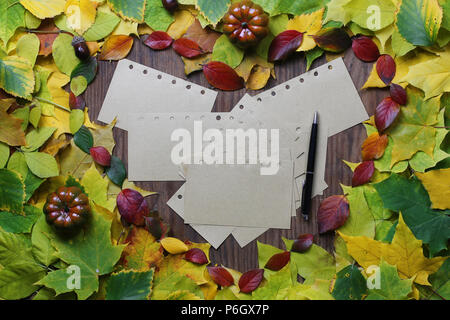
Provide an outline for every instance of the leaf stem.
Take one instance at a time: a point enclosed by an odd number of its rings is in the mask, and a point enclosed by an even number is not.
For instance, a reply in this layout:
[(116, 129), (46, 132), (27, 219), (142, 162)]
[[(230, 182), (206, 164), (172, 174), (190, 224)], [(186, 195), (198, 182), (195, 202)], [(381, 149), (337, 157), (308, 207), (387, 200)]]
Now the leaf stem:
[(49, 100), (39, 97), (35, 97), (36, 100), (50, 104), (55, 106), (61, 109), (66, 111), (71, 112), (71, 110), (63, 106)]

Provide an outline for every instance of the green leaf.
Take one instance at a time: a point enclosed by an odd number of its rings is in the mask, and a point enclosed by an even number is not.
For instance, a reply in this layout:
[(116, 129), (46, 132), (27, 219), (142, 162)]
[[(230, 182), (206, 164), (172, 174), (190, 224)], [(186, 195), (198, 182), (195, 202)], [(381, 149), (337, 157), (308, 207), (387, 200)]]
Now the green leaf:
[(142, 22), (144, 18), (144, 11), (146, 0), (136, 0), (132, 1), (124, 0), (108, 0), (107, 2), (109, 3), (113, 11), (123, 18), (129, 20), (136, 22)]
[(71, 79), (73, 79), (79, 76), (84, 76), (86, 79), (88, 84), (90, 84), (94, 79), (96, 75), (97, 71), (97, 61), (93, 56), (85, 61), (80, 62), (73, 70), (71, 74)]
[[(377, 31), (382, 29), (392, 24), (394, 21), (396, 7), (392, 1), (374, 0), (352, 0), (347, 4), (343, 6), (344, 10), (350, 13), (350, 19), (357, 24), (362, 27), (373, 31)], [(377, 8), (379, 12), (369, 10), (370, 7)]]
[(4, 268), (0, 270), (0, 298), (7, 299), (19, 299), (26, 298), (39, 288), (35, 283), (45, 276), (45, 270), (36, 263), (31, 253), (31, 243), (27, 236), (10, 233), (0, 230), (0, 263)]
[(74, 135), (73, 139), (75, 144), (83, 151), (88, 154), (90, 153), (90, 148), (92, 148), (94, 143), (94, 139), (92, 134), (88, 128), (83, 125)]
[(115, 184), (121, 187), (127, 175), (125, 166), (124, 165), (120, 158), (116, 157), (117, 156), (112, 155), (111, 160), (111, 165), (110, 167), (106, 169), (106, 173), (110, 180)]
[(48, 127), (42, 127), (38, 129), (32, 129), (26, 136), (26, 146), (21, 147), (22, 151), (29, 152), (35, 151), (36, 150), (42, 146), (53, 134), (55, 132), (56, 128)]
[(282, 14), (270, 18), (269, 25), (270, 32), (275, 36), (284, 31), (287, 29), (287, 25), (289, 20), (289, 18), (287, 14)]
[(271, 245), (265, 244), (258, 241), (257, 240), (258, 256), (258, 260), (259, 268), (264, 269), (265, 269), (264, 276), (266, 278), (272, 274), (276, 273), (275, 272), (271, 270), (265, 268), (265, 266), (269, 259), (275, 254), (283, 252), (284, 251), (280, 249)]
[(159, 275), (159, 273), (156, 273), (154, 279), (154, 283), (151, 294), (151, 300), (166, 300), (173, 292), (175, 287), (179, 290), (187, 291), (199, 297), (203, 298), (203, 294), (200, 287), (191, 279), (185, 275), (178, 272), (174, 272), (168, 275)]
[(98, 290), (99, 284), (99, 277), (111, 273), (114, 267), (121, 255), (124, 246), (114, 246), (111, 242), (111, 221), (108, 221), (95, 212), (93, 212), (91, 221), (87, 229), (71, 240), (68, 241), (52, 234), (52, 243), (57, 251), (57, 256), (67, 264), (80, 267), (81, 280), (80, 289), (72, 288), (68, 288), (67, 281), (71, 275), (70, 269), (62, 269), (57, 271), (51, 272), (43, 279), (39, 283), (55, 290), (57, 295), (63, 293), (73, 291), (77, 294), (78, 298), (83, 300), (89, 297), (93, 293)]
[(401, 279), (398, 274), (396, 266), (393, 266), (382, 260), (381, 260), (379, 268), (379, 284), (379, 288), (370, 289), (366, 300), (408, 300), (408, 295), (412, 290), (412, 279)]
[(86, 41), (97, 41), (106, 38), (110, 34), (111, 34), (116, 27), (120, 23), (120, 18), (115, 15), (116, 14), (98, 11), (94, 24), (85, 32), (83, 36)]
[(29, 107), (27, 106), (28, 107), (24, 107), (16, 109), (11, 115), (15, 116), (14, 117), (22, 120), (21, 128), (24, 132), (27, 129), (29, 121)]
[[(313, 284), (317, 278), (318, 279), (328, 280), (332, 279), (336, 272), (336, 268), (334, 258), (324, 249), (317, 245), (313, 244), (309, 250), (304, 253), (291, 252), (291, 259), (296, 265), (298, 270), (298, 274), (305, 279), (304, 284)], [(290, 240), (285, 238), (281, 238), (289, 251), (291, 248), (294, 240)]]
[(10, 154), (10, 149), (8, 145), (2, 142), (0, 142), (0, 169), (5, 167), (5, 166), (8, 161)]
[(174, 19), (173, 15), (168, 12), (162, 5), (162, 1), (158, 0), (147, 0), (147, 4), (145, 9), (145, 13), (144, 22), (154, 30), (166, 31), (171, 24), (173, 23)]
[(85, 190), (89, 196), (89, 199), (95, 203), (107, 209), (112, 212), (116, 205), (116, 199), (112, 198), (108, 199), (108, 187), (109, 181), (107, 177), (102, 177), (96, 168), (95, 164), (92, 164), (91, 168), (85, 173), (81, 182)]
[(25, 24), (26, 28), (31, 29), (36, 29), (40, 26), (41, 22), (41, 20), (28, 11), (26, 11), (25, 14), (24, 21), (25, 19)]
[(34, 89), (34, 75), (32, 67), (30, 63), (25, 58), (11, 56), (7, 56), (0, 59), (0, 88), (4, 89), (8, 93), (15, 96), (31, 100), (31, 95)]
[(354, 265), (349, 265), (336, 274), (336, 279), (335, 284), (332, 293), (333, 297), (338, 300), (361, 300), (363, 296), (367, 293), (367, 285), (366, 280), (361, 273), (358, 267)]
[(16, 233), (30, 233), (33, 226), (37, 220), (42, 214), (42, 210), (30, 205), (25, 205), (24, 210), (24, 215), (15, 214), (7, 211), (0, 211), (0, 228), (7, 232)]
[(324, 50), (317, 46), (314, 49), (307, 51), (305, 55), (306, 55), (307, 66), (306, 70), (308, 71), (314, 61), (322, 56), (324, 52)]
[[(293, 285), (297, 283), (296, 275), (297, 273), (295, 264), (289, 263), (279, 271), (275, 273), (268, 277), (267, 281), (264, 285), (257, 288), (252, 294), (252, 299), (257, 300), (286, 300), (287, 295), (289, 294), (289, 290)], [(293, 280), (291, 269), (293, 269), (295, 273), (295, 277)]]
[(112, 274), (107, 283), (106, 296), (106, 300), (148, 300), (150, 294), (154, 272), (153, 270), (138, 272), (131, 270), (130, 270)]
[(242, 62), (244, 55), (244, 50), (237, 47), (232, 44), (226, 35), (222, 35), (216, 40), (213, 50), (212, 57), (212, 61), (217, 61), (225, 63), (231, 67), (235, 68)]
[(72, 45), (72, 41), (73, 37), (65, 33), (61, 33), (54, 41), (52, 47), (53, 51), (52, 52), (53, 57), (56, 65), (60, 71), (69, 76), (70, 76), (72, 72), (80, 63), (80, 59), (76, 57), (74, 49)]
[(310, 13), (318, 10), (325, 7), (329, 0), (311, 0), (307, 1), (289, 0), (255, 0), (254, 2), (262, 6), (266, 12), (273, 16), (283, 13), (286, 13), (294, 15), (300, 15), (306, 13)]
[(441, 27), (446, 29), (446, 30), (450, 31), (450, 2), (446, 0), (440, 0), (440, 3), (443, 10), (443, 17), (441, 25)]
[(200, 14), (204, 16), (209, 22), (215, 26), (223, 17), (227, 11), (230, 5), (230, 0), (218, 0), (214, 1), (206, 0), (196, 0), (197, 7), (200, 11)]
[[(39, 89), (36, 93), (36, 96), (43, 99), (51, 101), (53, 98), (51, 93), (48, 87), (48, 80), (52, 72), (51, 70), (37, 65), (35, 67), (35, 77), (38, 84), (39, 82)], [(39, 106), (41, 107), (41, 111), (42, 115), (55, 117), (54, 105), (39, 100)]]
[(11, 171), (7, 169), (0, 169), (0, 211), (8, 211), (15, 214), (23, 214), (23, 204), (25, 197), (25, 187), (19, 175), (15, 172)]
[(416, 46), (415, 46), (404, 39), (402, 35), (396, 30), (394, 30), (394, 31), (391, 38), (391, 43), (393, 51), (397, 56), (403, 56), (412, 50), (416, 48)]
[(450, 300), (450, 259), (446, 259), (440, 269), (434, 274), (430, 275), (429, 280), (432, 286), (433, 287), (423, 287), (422, 295), (425, 295), (425, 299), (430, 300), (444, 300), (442, 299)]
[(45, 178), (54, 177), (59, 175), (59, 170), (58, 165), (54, 157), (48, 154), (39, 152), (24, 152), (26, 162), (31, 172), (37, 176), (41, 178)]
[(16, 50), (18, 56), (26, 59), (33, 66), (35, 65), (36, 59), (38, 55), (40, 47), (40, 41), (38, 37), (34, 33), (30, 33), (25, 35), (21, 37), (17, 43)]
[(40, 178), (35, 175), (30, 171), (29, 171), (27, 167), (27, 172), (26, 177), (24, 181), (25, 187), (26, 196), (25, 198), (25, 202), (28, 202), (31, 197), (32, 197), (34, 193), (45, 180)]
[(79, 109), (75, 109), (71, 111), (70, 118), (70, 129), (72, 134), (75, 134), (82, 126), (84, 122), (85, 116), (83, 111)]
[(20, 174), (23, 181), (26, 176), (27, 176), (28, 172), (28, 167), (26, 163), (24, 154), (21, 152), (16, 152), (11, 155), (11, 156), (8, 162), (7, 169), (14, 171)]
[(38, 128), (38, 127), (42, 112), (42, 108), (39, 104), (39, 106), (36, 106), (31, 109), (29, 117), (29, 121), (33, 126), (34, 128)]
[(401, 35), (409, 42), (414, 45), (423, 46), (431, 46), (436, 41), (441, 23), (442, 19), (442, 10), (439, 5), (438, 0), (411, 0), (409, 1), (403, 1), (398, 12), (396, 25)]
[(75, 96), (78, 96), (82, 94), (87, 89), (88, 83), (85, 77), (83, 76), (77, 76), (72, 79), (70, 84), (70, 88), (72, 92)]
[(0, 3), (0, 38), (3, 43), (4, 48), (10, 39), (14, 34), (17, 28), (21, 27), (25, 25), (24, 17), (25, 13), (25, 9), (18, 1), (14, 0), (2, 0)]
[(42, 215), (37, 221), (33, 228), (31, 236), (32, 250), (33, 255), (36, 260), (46, 266), (49, 266), (57, 261), (59, 259), (55, 256), (56, 251), (52, 245), (50, 237), (54, 232), (51, 228), (47, 223), (44, 215)]
[(393, 173), (388, 179), (374, 185), (380, 196), (385, 207), (394, 211), (401, 211), (403, 217), (405, 222), (411, 230), (416, 238), (421, 240), (425, 243), (429, 244), (431, 254), (433, 255), (446, 248), (448, 239), (450, 238), (450, 223), (449, 210), (443, 211), (431, 209), (431, 202), (428, 194), (425, 189), (419, 181), (415, 179), (409, 179)]

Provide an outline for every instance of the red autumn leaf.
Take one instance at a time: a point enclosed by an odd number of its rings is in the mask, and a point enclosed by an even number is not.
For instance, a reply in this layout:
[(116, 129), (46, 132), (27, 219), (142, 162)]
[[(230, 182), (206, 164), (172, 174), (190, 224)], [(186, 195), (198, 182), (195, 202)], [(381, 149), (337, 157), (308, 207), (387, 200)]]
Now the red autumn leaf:
[(389, 85), (395, 76), (396, 72), (396, 65), (394, 60), (391, 56), (387, 54), (382, 54), (378, 59), (376, 64), (376, 68), (378, 75), (383, 82), (387, 85)]
[(286, 30), (278, 35), (273, 39), (269, 48), (268, 60), (272, 62), (283, 60), (285, 59), (299, 48), (302, 42), (303, 38), (303, 33), (299, 32), (295, 30)]
[(396, 102), (401, 105), (405, 105), (407, 102), (407, 95), (405, 89), (401, 86), (397, 84), (393, 83), (391, 83), (390, 88), (390, 94), (392, 99)]
[(203, 28), (197, 18), (194, 23), (190, 26), (183, 37), (191, 40), (196, 42), (205, 52), (212, 52), (215, 44), (217, 40), (221, 35), (221, 33), (214, 31), (207, 27)]
[(108, 37), (104, 44), (102, 48), (101, 54), (99, 56), (99, 60), (120, 60), (126, 57), (130, 51), (133, 45), (133, 39), (131, 36), (121, 35), (113, 35)]
[(215, 283), (221, 286), (222, 287), (226, 287), (230, 286), (234, 284), (234, 280), (232, 276), (229, 271), (222, 267), (207, 267), (209, 274)]
[(203, 250), (202, 250), (198, 248), (193, 248), (191, 249), (185, 253), (185, 255), (184, 259), (193, 263), (201, 265), (206, 264), (209, 262), (206, 255)]
[(291, 251), (301, 253), (305, 252), (312, 246), (313, 242), (313, 235), (311, 234), (303, 234), (298, 237), (298, 238), (294, 240), (291, 250)]
[(349, 205), (348, 201), (345, 196), (341, 195), (334, 195), (329, 197), (322, 201), (319, 208), (318, 213), (318, 217), (319, 233), (324, 233), (328, 231), (337, 229), (345, 223), (349, 215)]
[(278, 271), (282, 269), (290, 260), (290, 253), (289, 251), (285, 251), (285, 252), (274, 254), (268, 261), (264, 267), (270, 270), (274, 271)]
[(185, 38), (181, 38), (177, 40), (173, 43), (173, 47), (176, 52), (180, 55), (186, 58), (194, 58), (204, 54), (204, 52), (200, 46), (195, 42), (189, 39)]
[(39, 55), (47, 56), (52, 53), (52, 47), (55, 40), (59, 35), (59, 29), (55, 25), (52, 19), (45, 19), (37, 30), (40, 31), (36, 34), (40, 41), (40, 46)]
[(154, 50), (162, 50), (168, 48), (172, 44), (173, 40), (166, 32), (160, 31), (155, 31), (148, 36), (144, 42), (144, 44)]
[(338, 28), (326, 28), (317, 34), (312, 36), (317, 45), (323, 50), (335, 53), (339, 53), (344, 51), (352, 45), (352, 42), (349, 36), (345, 30)]
[(353, 174), (352, 183), (352, 187), (354, 187), (362, 185), (368, 183), (373, 175), (375, 170), (374, 163), (373, 161), (364, 161), (356, 167)]
[(71, 109), (79, 109), (83, 110), (85, 108), (86, 104), (84, 98), (81, 96), (74, 96), (76, 95), (72, 93), (74, 92), (70, 92), (69, 97), (69, 105)]
[(207, 80), (210, 84), (216, 88), (227, 91), (231, 91), (240, 89), (244, 87), (244, 82), (242, 78), (236, 73), (236, 71), (226, 64), (221, 62), (213, 61), (203, 66), (203, 72)]
[(245, 293), (249, 293), (257, 289), (261, 282), (263, 278), (264, 270), (262, 269), (255, 269), (246, 272), (242, 274), (239, 280), (239, 287), (241, 292)]
[(111, 155), (107, 149), (101, 146), (96, 146), (98, 147), (94, 147), (90, 148), (90, 154), (95, 162), (100, 165), (105, 167), (109, 167), (111, 163)]
[(377, 60), (380, 55), (379, 50), (377, 46), (372, 40), (372, 39), (366, 36), (357, 36), (352, 38), (352, 49), (355, 55), (361, 60), (367, 62), (372, 62)]
[(388, 128), (394, 121), (398, 115), (400, 110), (400, 105), (396, 102), (390, 97), (386, 97), (388, 98), (383, 99), (381, 103), (376, 107), (375, 114), (375, 124), (379, 132), (382, 132)]
[(138, 192), (134, 190), (130, 189), (123, 189), (117, 197), (117, 205), (119, 212), (121, 216), (127, 223), (132, 224), (139, 226), (143, 226), (145, 223), (145, 217), (149, 214), (149, 210), (148, 205), (143, 196)]
[(362, 155), (363, 161), (373, 160), (378, 159), (382, 157), (388, 143), (388, 138), (386, 134), (380, 136), (378, 132), (375, 132), (366, 138), (361, 147), (362, 151)]

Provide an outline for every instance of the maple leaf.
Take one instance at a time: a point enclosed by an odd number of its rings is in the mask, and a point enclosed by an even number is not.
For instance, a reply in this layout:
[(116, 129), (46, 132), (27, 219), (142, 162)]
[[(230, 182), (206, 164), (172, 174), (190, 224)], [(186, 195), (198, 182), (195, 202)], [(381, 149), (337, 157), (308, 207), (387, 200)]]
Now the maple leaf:
[(122, 254), (122, 262), (125, 268), (140, 271), (145, 271), (149, 270), (153, 267), (159, 266), (163, 258), (163, 250), (161, 244), (157, 242), (155, 238), (146, 230), (143, 228), (134, 227), (130, 232), (125, 242), (127, 245)]
[(392, 128), (388, 134), (393, 140), (393, 147), (392, 152), (391, 167), (396, 163), (402, 160), (408, 160), (417, 152), (421, 150), (432, 157), (435, 145), (436, 128), (432, 127), (437, 123), (440, 106), (439, 96), (425, 101), (424, 102), (422, 93), (417, 89), (407, 87), (408, 102), (407, 106), (401, 108), (400, 113), (397, 120), (397, 124)]
[[(418, 180), (414, 179), (408, 179), (399, 175), (393, 174), (387, 179), (379, 183), (374, 185), (380, 196), (386, 208), (396, 211), (401, 211), (406, 223), (417, 238), (429, 244), (432, 255), (446, 248), (447, 240), (450, 236), (450, 222), (449, 211), (432, 210), (430, 199), (426, 191)], [(396, 189), (396, 193), (391, 191)]]
[(370, 290), (366, 300), (407, 300), (409, 294), (412, 290), (413, 279), (401, 279), (398, 275), (396, 266), (391, 265), (382, 259), (380, 263), (379, 270), (379, 288), (375, 288)]
[(81, 181), (81, 183), (84, 187), (88, 195), (90, 200), (103, 207), (109, 210), (109, 211), (113, 211), (115, 207), (115, 199), (113, 198), (108, 199), (107, 194), (109, 179), (101, 176), (94, 163), (93, 163), (89, 169), (85, 173)]
[(450, 169), (442, 169), (438, 170), (432, 170), (425, 173), (421, 173), (415, 172), (416, 176), (420, 179), (423, 185), (427, 191), (430, 197), (432, 204), (432, 208), (437, 209), (450, 209), (450, 189), (448, 183), (450, 180)]
[(349, 265), (337, 273), (336, 278), (333, 285), (332, 294), (335, 299), (340, 300), (361, 300), (363, 296), (367, 293), (367, 284), (365, 279), (358, 267), (354, 265)]
[(428, 276), (437, 271), (444, 262), (446, 258), (442, 257), (437, 257), (429, 259), (423, 256), (422, 241), (416, 239), (411, 231), (406, 225), (400, 214), (399, 220), (393, 240), (390, 244), (374, 240), (364, 236), (347, 236), (339, 232), (340, 235), (346, 242), (349, 254), (365, 269), (373, 265), (379, 265), (382, 259), (392, 265), (397, 265), (400, 277), (403, 279), (409, 279), (415, 277), (413, 282), (424, 285), (429, 285)]
[(421, 89), (425, 92), (425, 100), (436, 96), (444, 92), (450, 92), (450, 51), (439, 52), (439, 57), (432, 59), (410, 66), (408, 73), (400, 80), (403, 82), (407, 82)]
[(76, 237), (70, 240), (62, 239), (53, 234), (52, 237), (52, 244), (57, 251), (56, 255), (67, 264), (78, 266), (81, 274), (81, 284), (79, 289), (68, 288), (67, 284), (68, 278), (72, 273), (67, 268), (51, 272), (46, 277), (39, 281), (39, 284), (54, 289), (57, 295), (66, 292), (75, 291), (79, 299), (85, 299), (98, 290), (99, 286), (99, 277), (112, 272), (115, 265), (119, 259), (124, 247), (123, 245), (115, 246), (111, 244), (111, 222), (106, 220), (94, 211), (92, 215), (92, 219), (88, 228)]
[(255, 291), (252, 292), (252, 299), (257, 300), (285, 300), (287, 297), (291, 288), (297, 283), (297, 266), (291, 262), (286, 265), (279, 271), (271, 275), (263, 285), (258, 287)]
[(296, 30), (303, 33), (303, 40), (300, 46), (296, 51), (307, 51), (312, 49), (316, 47), (316, 43), (310, 35), (315, 35), (321, 30), (322, 26), (322, 19), (325, 8), (319, 10), (309, 14), (305, 14), (295, 17), (288, 22), (286, 29), (289, 30)]

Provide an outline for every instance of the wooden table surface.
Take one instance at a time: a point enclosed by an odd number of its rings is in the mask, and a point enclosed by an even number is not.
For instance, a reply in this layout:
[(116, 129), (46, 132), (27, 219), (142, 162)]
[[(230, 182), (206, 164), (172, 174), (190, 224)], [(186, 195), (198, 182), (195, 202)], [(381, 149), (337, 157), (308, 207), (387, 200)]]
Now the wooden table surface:
[[(271, 229), (259, 237), (259, 241), (283, 248), (281, 237), (294, 238), (303, 233), (312, 233), (314, 237), (314, 242), (331, 252), (333, 248), (334, 232), (319, 236), (317, 226), (316, 213), (321, 200), (330, 195), (341, 194), (340, 183), (350, 185), (352, 173), (341, 160), (356, 162), (361, 160), (360, 147), (366, 136), (364, 126), (360, 124), (328, 139), (327, 162), (325, 179), (329, 187), (322, 196), (315, 197), (313, 201), (313, 214), (309, 222), (305, 222), (300, 215), (292, 219), (291, 230)], [(171, 49), (160, 52), (153, 51), (142, 44), (139, 40), (135, 40), (134, 47), (127, 58), (145, 65), (210, 88), (201, 71), (187, 77), (184, 73), (184, 66), (180, 57)], [(165, 204), (183, 183), (181, 182), (143, 182), (136, 185), (148, 190), (159, 192), (157, 207), (164, 220), (170, 224), (171, 230), (171, 235), (184, 240), (190, 240), (196, 242), (206, 241), (189, 226), (184, 224), (182, 219)], [(255, 240), (242, 249), (230, 235), (218, 250), (211, 249), (210, 256), (212, 262), (243, 271), (258, 267), (257, 246)], [(345, 55), (344, 60), (369, 115), (373, 114), (376, 106), (382, 99), (388, 95), (388, 90), (374, 89), (360, 90), (371, 70), (371, 64), (357, 60), (350, 48)], [(91, 119), (96, 121), (116, 66), (115, 62), (103, 62), (99, 63), (98, 75), (85, 94), (85, 97)], [(287, 61), (276, 65), (276, 80), (271, 79), (267, 85), (265, 90), (301, 74), (305, 72), (306, 66), (304, 55), (296, 55)], [(232, 92), (219, 92), (213, 111), (218, 112), (229, 112), (245, 93), (246, 89)], [(127, 166), (127, 132), (117, 128), (113, 131), (116, 142), (114, 154), (121, 158)], [(326, 62), (325, 55), (313, 64), (312, 69)], [(251, 95), (258, 93), (250, 90)], [(150, 203), (154, 200), (147, 198)]]

